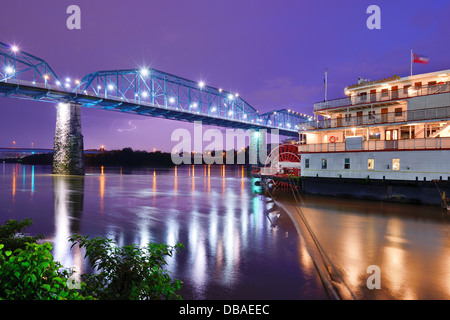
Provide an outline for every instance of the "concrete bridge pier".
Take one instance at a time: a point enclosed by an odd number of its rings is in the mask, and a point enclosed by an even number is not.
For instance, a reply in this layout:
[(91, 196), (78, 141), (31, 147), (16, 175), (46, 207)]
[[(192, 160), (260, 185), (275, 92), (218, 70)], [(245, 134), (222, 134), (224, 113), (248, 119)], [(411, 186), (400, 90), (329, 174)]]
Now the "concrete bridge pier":
[(69, 102), (67, 103), (59, 103), (56, 108), (57, 112), (56, 125), (54, 141), (53, 168), (53, 174), (68, 175), (85, 175), (84, 150), (83, 137), (81, 131), (81, 105), (73, 102)]
[(251, 165), (259, 166), (264, 165), (268, 154), (267, 147), (267, 130), (262, 129), (260, 130), (256, 130), (252, 131), (250, 135), (249, 152), (249, 161)]

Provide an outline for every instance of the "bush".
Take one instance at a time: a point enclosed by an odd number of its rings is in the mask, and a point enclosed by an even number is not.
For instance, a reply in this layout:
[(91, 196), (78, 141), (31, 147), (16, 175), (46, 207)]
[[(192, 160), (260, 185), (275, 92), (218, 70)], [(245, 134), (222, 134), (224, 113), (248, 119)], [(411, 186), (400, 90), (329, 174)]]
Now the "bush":
[(4, 225), (0, 225), (0, 243), (4, 245), (7, 250), (13, 251), (20, 248), (24, 249), (27, 243), (36, 243), (38, 240), (43, 238), (42, 234), (36, 237), (32, 236), (25, 236), (23, 233), (27, 227), (31, 226), (33, 222), (29, 217), (24, 220), (17, 221), (12, 219), (6, 221)]
[(32, 220), (28, 218), (23, 221), (8, 220), (0, 229), (0, 300), (39, 300), (64, 299), (71, 300), (102, 299), (106, 300), (117, 299), (135, 300), (160, 299), (180, 299), (181, 281), (172, 279), (164, 268), (166, 264), (165, 256), (172, 256), (174, 251), (183, 248), (182, 243), (172, 247), (164, 244), (150, 244), (143, 248), (132, 245), (117, 247), (111, 239), (98, 237), (90, 239), (86, 236), (75, 235), (68, 239), (72, 242), (72, 247), (77, 244), (86, 249), (86, 255), (93, 268), (98, 270), (93, 274), (84, 274), (80, 276), (82, 282), (73, 282), (73, 272), (63, 267), (60, 262), (55, 261), (52, 252), (52, 245), (48, 243), (38, 244), (36, 240), (43, 237), (24, 236), (21, 232), (32, 224)]
[(17, 249), (13, 252), (10, 250), (2, 250), (6, 247), (0, 243), (0, 300), (64, 300), (68, 299), (73, 300), (81, 300), (85, 299), (77, 290), (69, 288), (67, 284), (71, 274), (67, 269), (63, 269), (61, 264), (53, 259), (51, 252), (53, 246), (48, 243), (41, 244), (33, 243), (26, 243), (24, 249)]
[(90, 239), (86, 236), (75, 235), (70, 238), (72, 247), (76, 244), (85, 248), (86, 254), (92, 266), (97, 272), (90, 274), (82, 274), (82, 279), (86, 284), (83, 293), (99, 299), (108, 300), (118, 299), (133, 300), (181, 299), (180, 291), (181, 285), (181, 280), (172, 280), (168, 272), (162, 268), (167, 264), (164, 256), (171, 256), (175, 250), (183, 249), (183, 245), (178, 243), (175, 247), (162, 244), (150, 244), (143, 248), (134, 245), (128, 245), (121, 247), (116, 246), (113, 240), (100, 237)]

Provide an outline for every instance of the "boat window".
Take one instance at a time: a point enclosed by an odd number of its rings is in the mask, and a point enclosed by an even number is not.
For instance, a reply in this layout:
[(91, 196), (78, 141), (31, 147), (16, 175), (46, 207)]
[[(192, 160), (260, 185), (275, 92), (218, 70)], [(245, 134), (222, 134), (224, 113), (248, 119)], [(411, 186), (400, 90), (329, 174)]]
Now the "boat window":
[(350, 158), (345, 158), (344, 161), (344, 169), (350, 169)]
[(400, 159), (393, 159), (392, 162), (392, 170), (399, 170), (400, 168)]
[(322, 160), (322, 169), (327, 169), (327, 160), (328, 159), (324, 158)]
[(374, 159), (368, 159), (368, 169), (370, 170), (374, 170)]
[(305, 159), (305, 168), (309, 168), (310, 163), (309, 160), (310, 159)]

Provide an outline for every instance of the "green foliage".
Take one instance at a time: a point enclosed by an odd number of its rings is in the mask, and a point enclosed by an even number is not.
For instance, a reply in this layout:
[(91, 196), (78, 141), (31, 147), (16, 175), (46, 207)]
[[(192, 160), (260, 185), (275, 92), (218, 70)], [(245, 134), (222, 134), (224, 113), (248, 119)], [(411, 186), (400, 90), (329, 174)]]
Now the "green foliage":
[(26, 243), (24, 249), (6, 250), (4, 245), (0, 243), (0, 300), (84, 300), (85, 298), (75, 289), (68, 288), (67, 282), (72, 274), (67, 269), (63, 269), (61, 264), (53, 259), (51, 252), (53, 246), (48, 243), (41, 244), (33, 243)]
[(119, 247), (110, 239), (99, 237), (90, 239), (86, 236), (75, 235), (70, 238), (73, 247), (76, 243), (87, 251), (85, 255), (89, 260), (92, 267), (96, 269), (95, 273), (82, 275), (82, 280), (87, 284), (82, 293), (91, 295), (98, 299), (109, 300), (117, 299), (124, 300), (140, 300), (181, 299), (180, 291), (181, 285), (181, 280), (172, 280), (169, 274), (164, 268), (166, 264), (165, 256), (171, 256), (175, 251), (183, 248), (182, 244), (171, 246), (163, 244), (150, 244), (145, 247), (141, 248), (133, 244)]
[(33, 222), (29, 217), (24, 220), (19, 221), (11, 219), (6, 221), (4, 225), (0, 225), (0, 243), (4, 244), (8, 250), (13, 251), (20, 248), (24, 249), (27, 242), (28, 243), (35, 243), (38, 239), (42, 239), (43, 237), (41, 234), (36, 237), (32, 236), (24, 236), (23, 234), (26, 228), (31, 226)]

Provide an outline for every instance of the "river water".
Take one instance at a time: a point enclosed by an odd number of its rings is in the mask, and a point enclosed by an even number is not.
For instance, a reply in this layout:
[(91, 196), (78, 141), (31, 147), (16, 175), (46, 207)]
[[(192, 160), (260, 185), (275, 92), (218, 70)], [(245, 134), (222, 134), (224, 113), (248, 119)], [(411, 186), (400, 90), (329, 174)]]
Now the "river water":
[[(313, 261), (317, 264), (313, 246), (320, 246), (340, 278), (337, 282), (357, 299), (450, 299), (450, 248), (449, 219), (447, 212), (439, 207), (423, 206), (310, 196), (295, 198), (290, 193), (277, 195), (274, 202), (254, 184), (256, 180), (239, 166), (206, 166), (200, 165), (163, 169), (88, 168), (85, 177), (52, 176), (49, 166), (23, 166), (19, 164), (0, 164), (0, 224), (9, 219), (23, 219), (29, 216), (34, 222), (28, 232), (34, 234), (40, 233), (54, 245), (54, 257), (66, 267), (75, 267), (82, 272), (88, 269), (81, 251), (71, 248), (67, 239), (72, 234), (110, 237), (120, 245), (135, 243), (141, 245), (151, 242), (174, 244), (181, 242), (186, 247), (168, 260), (168, 268), (173, 277), (183, 281), (182, 295), (184, 299), (286, 299), (329, 299)], [(380, 289), (368, 289), (366, 280), (372, 275), (379, 275)], [(310, 228), (309, 236), (300, 226), (303, 216)], [(378, 266), (378, 272), (369, 273), (368, 266)], [(308, 238), (312, 233), (317, 241), (312, 245)]]

